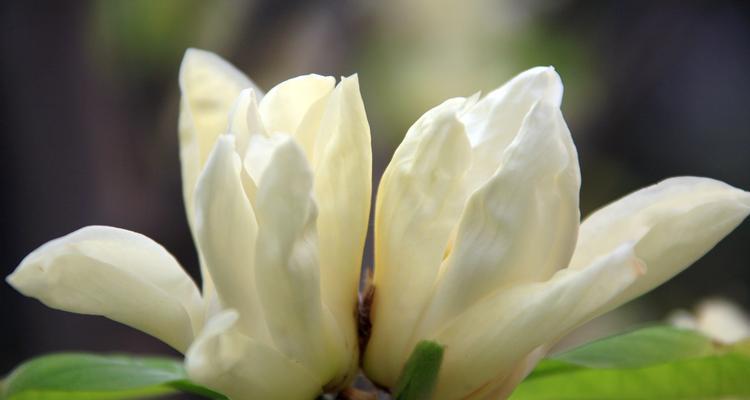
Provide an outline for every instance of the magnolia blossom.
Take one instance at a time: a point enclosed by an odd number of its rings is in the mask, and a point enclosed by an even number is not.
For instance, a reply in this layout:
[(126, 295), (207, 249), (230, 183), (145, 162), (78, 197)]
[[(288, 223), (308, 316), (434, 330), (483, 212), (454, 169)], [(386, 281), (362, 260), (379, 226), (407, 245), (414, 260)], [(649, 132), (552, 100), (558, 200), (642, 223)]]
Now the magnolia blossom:
[(700, 302), (695, 308), (694, 314), (684, 310), (677, 310), (668, 316), (668, 321), (677, 327), (696, 330), (720, 343), (729, 344), (741, 341), (750, 338), (750, 316), (738, 305), (728, 300), (720, 298), (712, 298)]
[(421, 340), (432, 340), (446, 347), (434, 399), (492, 399), (506, 397), (556, 341), (579, 325), (660, 285), (702, 256), (750, 214), (750, 194), (713, 179), (691, 177), (672, 178), (633, 193), (593, 213), (581, 223), (579, 209), (580, 174), (576, 150), (560, 110), (563, 87), (553, 67), (540, 67), (527, 70), (480, 100), (478, 96), (450, 99), (427, 112), (410, 128), (382, 177), (376, 202), (374, 296), (371, 308), (372, 331), (363, 360), (366, 373), (377, 383), (393, 388), (412, 349)]
[(362, 252), (367, 229), (371, 190), (371, 157), (369, 129), (356, 77), (343, 78), (336, 86), (334, 78), (312, 75), (287, 80), (263, 95), (247, 77), (216, 55), (198, 50), (187, 50), (180, 72), (182, 96), (179, 130), (184, 198), (187, 214), (200, 257), (203, 282), (201, 292), (166, 249), (141, 234), (110, 227), (90, 226), (45, 244), (27, 256), (7, 280), (14, 288), (56, 309), (105, 316), (155, 336), (186, 355), (186, 368), (191, 379), (236, 399), (311, 399), (323, 390), (339, 388), (349, 382), (358, 365), (355, 311)]

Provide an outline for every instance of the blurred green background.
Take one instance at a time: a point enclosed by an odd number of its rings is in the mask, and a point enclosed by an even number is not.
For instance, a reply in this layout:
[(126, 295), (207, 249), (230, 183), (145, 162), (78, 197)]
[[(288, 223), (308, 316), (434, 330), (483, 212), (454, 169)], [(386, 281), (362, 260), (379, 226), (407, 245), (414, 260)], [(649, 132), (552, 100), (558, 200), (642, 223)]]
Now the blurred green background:
[[(750, 7), (744, 2), (558, 1), (301, 1), (205, 1), (201, 0), (41, 1), (3, 1), (0, 5), (0, 85), (2, 94), (0, 148), (0, 271), (7, 276), (26, 254), (46, 241), (88, 224), (114, 225), (143, 233), (163, 244), (197, 277), (197, 261), (182, 208), (176, 127), (178, 98), (177, 71), (186, 47), (207, 48), (230, 60), (266, 90), (284, 79), (309, 72), (338, 76), (358, 73), (372, 131), (374, 151), (374, 180), (378, 178), (410, 124), (429, 108), (450, 97), (490, 91), (520, 71), (535, 65), (554, 65), (566, 85), (563, 110), (579, 150), (583, 176), (582, 205), (584, 214), (633, 190), (673, 175), (707, 175), (750, 190)], [(81, 316), (51, 310), (3, 285), (0, 289), (2, 317), (0, 375), (27, 357), (51, 351), (70, 350), (170, 353), (166, 346), (145, 335), (102, 318)], [(673, 308), (688, 308), (705, 296), (723, 296), (750, 307), (750, 223), (746, 223), (696, 265), (660, 289), (583, 329), (573, 342), (642, 322), (661, 319)], [(370, 244), (365, 261), (371, 263)]]

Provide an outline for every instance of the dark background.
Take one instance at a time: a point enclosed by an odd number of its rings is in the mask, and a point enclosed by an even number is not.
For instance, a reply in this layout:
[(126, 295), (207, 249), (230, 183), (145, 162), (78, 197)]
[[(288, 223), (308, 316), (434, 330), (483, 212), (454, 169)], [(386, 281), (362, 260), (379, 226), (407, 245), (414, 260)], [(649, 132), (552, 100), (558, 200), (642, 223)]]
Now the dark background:
[[(675, 175), (710, 176), (750, 190), (750, 9), (741, 2), (698, 2), (543, 1), (305, 1), (213, 2), (180, 0), (84, 1), (18, 1), (0, 2), (0, 272), (6, 277), (27, 253), (47, 241), (89, 224), (114, 225), (146, 234), (170, 249), (197, 280), (197, 260), (185, 219), (180, 188), (176, 125), (178, 100), (177, 73), (184, 49), (194, 45), (222, 54), (266, 89), (288, 77), (311, 72), (340, 76), (358, 72), (373, 135), (374, 179), (378, 178), (409, 125), (428, 109), (449, 97), (493, 89), (518, 72), (535, 65), (555, 65), (566, 86), (563, 110), (578, 146), (583, 175), (582, 200), (583, 214), (638, 188)], [(169, 348), (154, 339), (103, 318), (76, 315), (52, 310), (19, 294), (0, 282), (0, 376), (24, 359), (47, 352), (67, 350), (169, 353)], [(582, 336), (597, 336), (635, 323), (662, 319), (671, 309), (691, 307), (705, 296), (721, 296), (750, 307), (750, 223), (745, 223), (697, 264), (666, 285), (621, 310), (594, 323)]]

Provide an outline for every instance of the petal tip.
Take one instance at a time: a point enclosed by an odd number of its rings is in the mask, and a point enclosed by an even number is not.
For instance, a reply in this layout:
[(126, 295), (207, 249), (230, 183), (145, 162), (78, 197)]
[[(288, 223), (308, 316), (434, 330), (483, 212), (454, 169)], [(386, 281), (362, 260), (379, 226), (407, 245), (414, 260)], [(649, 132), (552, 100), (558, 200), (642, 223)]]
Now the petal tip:
[(278, 145), (274, 151), (274, 155), (292, 156), (296, 158), (301, 158), (306, 159), (303, 150), (293, 137), (294, 136), (289, 135), (285, 135)]
[(54, 249), (55, 241), (53, 240), (35, 250), (26, 256), (19, 264), (13, 272), (6, 277), (6, 282), (17, 291), (26, 296), (32, 297), (36, 297), (36, 293), (40, 293), (45, 285), (45, 279), (48, 279), (48, 263), (42, 262), (40, 251), (49, 251)]
[(6, 283), (12, 287), (16, 290), (20, 292), (19, 286), (21, 285), (19, 281), (20, 279), (18, 275), (19, 275), (19, 271), (17, 268), (15, 271), (8, 275), (5, 279)]
[(185, 52), (179, 69), (178, 78), (181, 90), (185, 93), (186, 87), (190, 80), (193, 73), (205, 69), (217, 73), (226, 78), (236, 83), (238, 90), (248, 87), (255, 87), (255, 84), (250, 81), (244, 74), (228, 61), (217, 54), (209, 51), (196, 48), (188, 48)]
[(545, 93), (541, 98), (545, 99), (549, 102), (559, 107), (562, 101), (563, 91), (563, 85), (561, 76), (559, 75), (554, 66), (541, 66), (532, 68), (526, 72), (534, 77), (545, 83), (546, 88)]
[(354, 73), (348, 76), (342, 76), (341, 78), (341, 82), (347, 81), (351, 81), (358, 82), (358, 73)]
[(196, 61), (200, 59), (208, 59), (212, 57), (219, 57), (216, 55), (208, 51), (196, 48), (190, 47), (185, 52), (181, 62), (179, 74), (181, 76), (186, 72), (186, 68), (190, 65)]
[(226, 62), (218, 55), (210, 51), (192, 47), (185, 50), (182, 62), (183, 66), (190, 62), (200, 60), (215, 61)]
[(356, 73), (346, 77), (342, 76), (340, 81), (336, 87), (336, 89), (346, 91), (350, 93), (350, 95), (357, 95), (361, 98), (358, 76)]

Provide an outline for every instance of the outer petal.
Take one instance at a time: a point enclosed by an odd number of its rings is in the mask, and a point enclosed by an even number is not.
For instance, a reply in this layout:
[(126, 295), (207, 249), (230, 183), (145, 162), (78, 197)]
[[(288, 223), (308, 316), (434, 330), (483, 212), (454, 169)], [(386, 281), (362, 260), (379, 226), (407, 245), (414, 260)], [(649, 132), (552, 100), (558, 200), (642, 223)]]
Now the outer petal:
[(555, 341), (575, 327), (593, 317), (600, 306), (627, 288), (643, 271), (641, 263), (634, 257), (632, 244), (624, 244), (610, 254), (598, 259), (587, 268), (579, 271), (563, 270), (546, 282), (523, 285), (496, 292), (457, 318), (445, 329), (435, 335), (433, 339), (445, 345), (446, 349), (434, 399), (460, 399), (484, 390), (486, 385), (493, 385), (504, 373), (511, 379), (517, 367), (534, 349)]
[(215, 54), (197, 49), (188, 49), (182, 62), (179, 81), (182, 94), (180, 121), (180, 152), (182, 167), (184, 198), (189, 219), (192, 223), (193, 214), (192, 205), (194, 188), (198, 177), (219, 134), (226, 132), (230, 122), (229, 115), (235, 100), (244, 88), (253, 88), (256, 93), (260, 93), (256, 86), (241, 72)]
[(257, 245), (256, 260), (256, 279), (258, 291), (270, 333), (277, 349), (293, 360), (298, 361), (325, 378), (331, 378), (337, 364), (331, 358), (326, 326), (329, 321), (323, 311), (321, 302), (316, 227), (316, 208), (312, 198), (312, 175), (302, 151), (290, 136), (276, 149), (259, 185), (256, 201), (256, 213), (260, 228)]
[(269, 339), (256, 289), (254, 265), (255, 259), (255, 246), (258, 233), (258, 228), (253, 210), (243, 188), (241, 178), (242, 166), (239, 157), (235, 152), (234, 137), (230, 135), (222, 135), (217, 142), (196, 187), (196, 201), (195, 228), (198, 249), (213, 279), (219, 299), (224, 307), (236, 309), (241, 317), (238, 325), (244, 334), (263, 341)]
[(235, 400), (270, 399), (289, 400), (307, 400), (315, 398), (322, 390), (321, 382), (308, 370), (267, 345), (244, 335), (234, 326), (238, 316), (236, 312), (229, 310), (217, 315), (209, 321), (206, 327), (190, 348), (186, 356), (186, 368), (191, 380), (220, 392)]
[(464, 175), (470, 164), (470, 147), (462, 125), (455, 115), (464, 107), (465, 99), (458, 98), (449, 100), (426, 113), (410, 128), (382, 177), (378, 193), (375, 226), (375, 293), (372, 309), (373, 330), (365, 355), (364, 365), (369, 377), (382, 385), (393, 385), (398, 377), (400, 367), (409, 355), (408, 345), (411, 333), (428, 299), (451, 234), (456, 224), (467, 195), (462, 186)]
[(28, 255), (7, 279), (8, 283), (25, 295), (36, 298), (48, 306), (57, 309), (84, 314), (100, 315), (136, 328), (158, 338), (180, 351), (185, 351), (203, 322), (203, 305), (197, 287), (172, 256), (161, 246), (145, 236), (117, 228), (101, 226), (89, 226), (47, 243)]
[(575, 148), (561, 113), (555, 105), (537, 103), (528, 114), (518, 135), (506, 150), (497, 174), (471, 196), (461, 219), (454, 249), (446, 261), (436, 290), (416, 337), (415, 342), (436, 329), (494, 290), (520, 284), (546, 280), (559, 269), (567, 265), (573, 252), (579, 223), (579, 199), (580, 176)]
[[(248, 78), (230, 64), (213, 53), (196, 49), (187, 49), (180, 68), (179, 82), (182, 95), (180, 106), (179, 128), (183, 194), (188, 221), (192, 229), (194, 214), (194, 191), (197, 179), (219, 134), (226, 132), (229, 124), (229, 113), (235, 100), (242, 89), (250, 87), (261, 93)], [(211, 280), (204, 266), (202, 264), (203, 286), (204, 295), (211, 298), (213, 290)]]
[(692, 177), (681, 177), (669, 179), (631, 194), (595, 212), (582, 223), (577, 246), (571, 262), (571, 269), (582, 269), (595, 258), (607, 253), (625, 241), (635, 242), (635, 252), (647, 265), (648, 273), (631, 287), (602, 308), (602, 313), (647, 292), (674, 276), (701, 257), (737, 226), (750, 212), (750, 193), (735, 188), (716, 180)]
[(535, 103), (542, 101), (559, 107), (562, 98), (563, 88), (560, 78), (552, 67), (535, 67), (518, 75), (480, 100), (462, 116), (461, 120), (465, 125), (472, 147), (472, 167), (466, 178), (472, 190), (487, 180), (497, 169), (503, 156), (503, 151), (512, 141), (521, 127), (524, 118)]
[(321, 292), (323, 300), (338, 321), (338, 325), (345, 333), (345, 346), (350, 354), (356, 354), (357, 341), (355, 313), (363, 249), (369, 220), (372, 172), (372, 159), (370, 143), (370, 131), (356, 76), (344, 78), (332, 93), (321, 126), (316, 145), (314, 190), (319, 209), (317, 224), (320, 254), (321, 282)]

